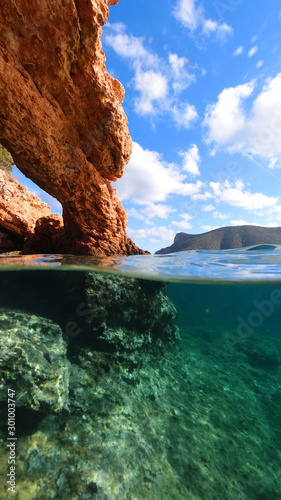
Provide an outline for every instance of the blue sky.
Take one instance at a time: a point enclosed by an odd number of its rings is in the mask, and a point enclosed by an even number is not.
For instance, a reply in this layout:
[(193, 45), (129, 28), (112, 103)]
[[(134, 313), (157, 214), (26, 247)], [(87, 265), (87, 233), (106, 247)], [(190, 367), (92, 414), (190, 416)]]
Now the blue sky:
[[(160, 0), (119, 0), (118, 6), (111, 6), (108, 24), (104, 28), (102, 39), (108, 72), (124, 85), (126, 93), (124, 104), (134, 145), (132, 156), (123, 177), (114, 184), (128, 214), (128, 235), (141, 247), (153, 252), (172, 243), (176, 232), (201, 233), (225, 225), (255, 224), (269, 226), (281, 226), (281, 8), (279, 0), (267, 2), (260, 0)], [(51, 205), (54, 212), (58, 212), (58, 204), (40, 194)]]

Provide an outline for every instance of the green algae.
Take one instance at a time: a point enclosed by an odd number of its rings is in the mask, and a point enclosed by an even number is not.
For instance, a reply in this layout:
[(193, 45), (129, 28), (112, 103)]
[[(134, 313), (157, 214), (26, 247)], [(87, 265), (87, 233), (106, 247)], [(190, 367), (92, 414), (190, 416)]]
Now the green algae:
[[(242, 286), (234, 292), (230, 302), (228, 292), (212, 285), (207, 289), (190, 285), (168, 285), (169, 297), (163, 284), (97, 274), (53, 274), (51, 278), (38, 273), (37, 279), (27, 280), (23, 272), (16, 283), (25, 291), (8, 305), (8, 287), (2, 301), (3, 308), (0, 315), (1, 343), (1, 469), (0, 498), (8, 498), (5, 473), (7, 469), (6, 432), (6, 394), (8, 386), (17, 390), (17, 491), (15, 499), (103, 499), (256, 500), (274, 500), (280, 498), (281, 480), (281, 366), (281, 339), (277, 334), (280, 310), (275, 309), (275, 319), (268, 318), (270, 325), (276, 324), (276, 329), (268, 328), (267, 321), (250, 335), (237, 339), (236, 310), (247, 316), (256, 297), (268, 297), (270, 289), (259, 291), (253, 286), (254, 297)], [(81, 331), (79, 335), (67, 336), (65, 326), (71, 320)], [(55, 305), (58, 299), (55, 290), (65, 290), (61, 308), (54, 314)], [(82, 303), (92, 312), (78, 316), (77, 307)], [(231, 344), (226, 342), (230, 335), (237, 340)], [(23, 311), (22, 306), (28, 304), (30, 310)]]

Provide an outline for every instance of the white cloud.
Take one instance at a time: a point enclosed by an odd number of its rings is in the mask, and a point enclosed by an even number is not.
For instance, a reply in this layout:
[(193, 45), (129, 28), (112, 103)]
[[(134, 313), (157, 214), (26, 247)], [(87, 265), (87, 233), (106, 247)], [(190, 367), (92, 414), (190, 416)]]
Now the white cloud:
[(172, 114), (175, 122), (178, 126), (179, 127), (187, 128), (187, 129), (191, 127), (193, 123), (198, 117), (198, 115), (195, 106), (191, 105), (187, 103), (183, 103), (179, 106), (175, 105), (172, 109)]
[(107, 23), (104, 38), (105, 36), (105, 42), (114, 49), (117, 54), (123, 57), (130, 58), (136, 61), (136, 63), (142, 63), (149, 66), (158, 65), (158, 57), (147, 50), (144, 46), (144, 39), (142, 38), (135, 37), (132, 35), (127, 35), (125, 32), (126, 28), (125, 24), (121, 23)]
[(135, 241), (138, 240), (147, 240), (147, 239), (151, 242), (173, 240), (175, 234), (173, 230), (169, 228), (165, 227), (158, 227), (152, 226), (154, 227), (136, 230), (129, 228), (127, 230), (128, 236)]
[(275, 205), (275, 206), (270, 208), (269, 211), (271, 213), (277, 213), (280, 217), (281, 215), (281, 205)]
[(159, 204), (149, 203), (145, 208), (140, 211), (148, 218), (153, 218), (157, 217), (163, 219), (167, 219), (171, 213), (176, 212), (176, 211), (177, 210), (172, 207), (167, 205)]
[(193, 144), (187, 152), (183, 152), (179, 154), (183, 157), (183, 169), (193, 175), (196, 176), (200, 175), (199, 165), (200, 165), (201, 160), (198, 148), (196, 144)]
[(196, 81), (195, 75), (189, 72), (188, 68), (190, 64), (190, 60), (184, 57), (180, 57), (174, 53), (169, 53), (169, 61), (172, 71), (172, 81), (173, 79), (172, 87), (176, 95), (180, 93), (187, 88)]
[(116, 182), (116, 189), (121, 200), (126, 200), (130, 199), (139, 204), (149, 205), (151, 203), (165, 201), (169, 195), (175, 194), (185, 196), (189, 196), (198, 193), (202, 186), (202, 182), (190, 183), (185, 183), (186, 175), (180, 172), (179, 168), (173, 164), (166, 163), (158, 152), (143, 149), (139, 144), (134, 143), (133, 152), (130, 161), (125, 170), (125, 173), (121, 179)]
[(244, 183), (240, 180), (236, 180), (233, 186), (228, 180), (223, 183), (217, 182), (210, 182), (210, 186), (218, 202), (223, 202), (229, 205), (243, 208), (249, 210), (253, 210), (262, 209), (267, 207), (271, 207), (277, 203), (278, 198), (273, 197), (269, 197), (261, 193), (252, 193), (244, 189)]
[(250, 82), (236, 87), (226, 88), (219, 94), (217, 103), (213, 105), (207, 105), (204, 123), (209, 129), (209, 142), (213, 141), (220, 145), (226, 144), (233, 140), (240, 135), (244, 128), (246, 119), (242, 107), (242, 101), (252, 94), (254, 87), (254, 83)]
[(171, 223), (175, 226), (180, 229), (185, 229), (183, 230), (192, 229), (193, 226), (188, 221), (184, 220), (183, 221), (175, 222)]
[(143, 214), (142, 214), (140, 210), (136, 210), (133, 206), (132, 208), (126, 209), (126, 210), (128, 217), (133, 217), (139, 220), (143, 220), (144, 222), (145, 218)]
[(219, 218), (220, 219), (224, 220), (230, 217), (229, 216), (229, 215), (218, 212), (213, 212), (213, 214), (212, 214), (215, 219)]
[(218, 229), (218, 226), (204, 225), (202, 225), (201, 228), (205, 231), (209, 231), (213, 230)]
[(214, 195), (211, 193), (206, 191), (205, 193), (201, 193), (192, 195), (192, 199), (198, 201), (205, 201), (211, 198), (214, 198)]
[(258, 46), (255, 46), (251, 48), (248, 52), (248, 56), (249, 58), (256, 54), (258, 51)]
[(184, 214), (180, 214), (180, 216), (182, 220), (180, 221), (176, 221), (172, 222), (172, 224), (180, 229), (190, 229), (193, 227), (191, 223), (189, 221), (193, 219), (195, 217), (191, 215), (186, 213), (182, 213)]
[(224, 22), (225, 23), (219, 23), (215, 21), (208, 19), (210, 20), (204, 20), (203, 25), (203, 33), (207, 35), (208, 37), (211, 33), (215, 33), (218, 39), (225, 39), (227, 35), (232, 34), (233, 31), (231, 27)]
[[(145, 47), (145, 39), (142, 37), (136, 37), (126, 33), (126, 26), (122, 23), (108, 24), (105, 28), (103, 37), (106, 44), (110, 46), (118, 55), (129, 60), (134, 72), (134, 77), (130, 83), (130, 87), (136, 91), (136, 95), (134, 99), (134, 106), (136, 113), (145, 116), (149, 116), (165, 114), (169, 113), (179, 126), (188, 127), (195, 116), (189, 116), (187, 111), (191, 111), (186, 104), (182, 104), (177, 108), (178, 98), (178, 94), (195, 82), (196, 78), (189, 68), (189, 60), (174, 53), (170, 53), (168, 62), (160, 58), (154, 53), (150, 49)], [(197, 115), (195, 108), (189, 105), (194, 111)]]
[(196, 0), (178, 0), (173, 13), (176, 18), (185, 26), (192, 31), (196, 30), (202, 23), (202, 21), (204, 18), (204, 9), (201, 3), (197, 9), (195, 5)]
[(281, 72), (276, 77), (267, 81), (259, 95), (252, 101), (251, 106), (248, 112), (242, 106), (243, 100), (247, 99), (252, 93), (254, 89), (254, 82), (250, 82), (233, 88), (225, 88), (218, 97), (217, 103), (213, 105), (209, 105), (206, 110), (204, 125), (208, 128), (207, 143), (215, 145), (215, 147), (227, 147), (229, 152), (239, 152), (246, 155), (256, 155), (268, 160), (270, 167), (277, 166), (281, 159)]
[(215, 210), (215, 207), (211, 204), (209, 205), (208, 205), (204, 207), (203, 208), (202, 210), (206, 212), (209, 212)]
[(191, 220), (195, 217), (194, 216), (187, 213), (184, 213), (180, 214), (180, 217), (185, 220)]
[(144, 71), (146, 72), (137, 71), (135, 79), (135, 87), (140, 93), (139, 97), (136, 101), (136, 110), (139, 114), (143, 115), (148, 114), (152, 114), (156, 111), (153, 106), (153, 101), (162, 100), (167, 96), (168, 88), (168, 83), (166, 77), (161, 74), (154, 71)]
[(176, 212), (176, 209), (168, 205), (159, 204), (155, 204), (151, 202), (147, 203), (146, 207), (141, 209), (135, 210), (137, 209), (133, 207), (126, 210), (129, 217), (133, 217), (139, 220), (145, 221), (146, 224), (152, 224), (151, 219), (157, 217), (163, 219), (167, 219), (171, 213)]
[(278, 227), (278, 223), (261, 224), (259, 223), (252, 222), (248, 222), (242, 219), (243, 220), (234, 220), (230, 221), (230, 224), (235, 226), (244, 225), (260, 226), (263, 227)]
[(231, 34), (233, 31), (231, 27), (225, 23), (221, 23), (205, 18), (205, 13), (204, 8), (202, 4), (197, 4), (197, 0), (177, 0), (173, 13), (176, 19), (192, 32), (201, 27), (204, 34), (208, 36), (212, 33), (215, 33), (218, 38), (222, 39), (226, 37), (226, 35)]
[(259, 60), (256, 65), (257, 70), (258, 69), (262, 67), (264, 63), (264, 61), (263, 60)]
[(244, 49), (243, 50), (243, 46), (241, 44), (233, 53), (233, 57), (236, 57), (242, 54)]
[(231, 220), (230, 223), (231, 225), (236, 226), (250, 225), (255, 226), (259, 226), (261, 225), (253, 222), (246, 222), (245, 220), (241, 219), (239, 220)]

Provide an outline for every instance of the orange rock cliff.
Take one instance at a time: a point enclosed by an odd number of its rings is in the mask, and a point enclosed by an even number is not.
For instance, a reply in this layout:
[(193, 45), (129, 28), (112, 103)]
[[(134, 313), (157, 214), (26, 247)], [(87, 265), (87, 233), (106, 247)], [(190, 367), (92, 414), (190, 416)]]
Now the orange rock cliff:
[[(44, 237), (52, 231), (59, 230), (59, 238), (53, 238), (58, 247), (54, 250), (72, 253), (118, 255), (143, 253), (126, 235), (127, 215), (111, 183), (121, 177), (130, 157), (132, 144), (122, 103), (124, 98), (124, 90), (121, 84), (107, 73), (101, 42), (102, 27), (107, 20), (109, 13), (108, 5), (116, 5), (118, 0), (36, 0), (0, 0), (0, 141), (12, 154), (18, 168), (44, 190), (59, 200), (63, 207), (63, 226), (58, 219), (43, 213), (37, 223), (34, 238), (34, 248), (44, 251)], [(32, 251), (32, 230), (28, 237), (28, 250)], [(45, 234), (40, 244), (40, 230)]]

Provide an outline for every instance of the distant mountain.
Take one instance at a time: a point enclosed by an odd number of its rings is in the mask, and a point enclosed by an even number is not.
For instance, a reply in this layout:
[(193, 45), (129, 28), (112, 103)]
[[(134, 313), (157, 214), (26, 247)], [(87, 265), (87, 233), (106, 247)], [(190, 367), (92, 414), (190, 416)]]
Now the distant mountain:
[(246, 225), (242, 226), (235, 226), (219, 228), (205, 233), (192, 235), (181, 232), (176, 235), (173, 244), (169, 247), (164, 248), (156, 252), (156, 254), (166, 254), (180, 251), (189, 250), (205, 249), (208, 250), (218, 250), (239, 248), (261, 244), (276, 244), (281, 245), (281, 227), (276, 228), (272, 228), (257, 226)]

